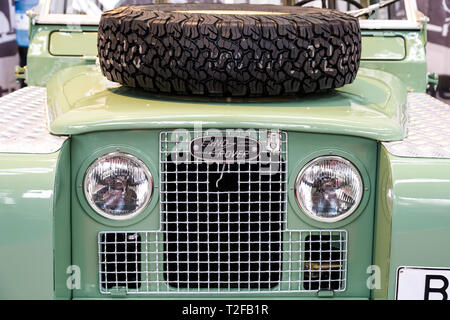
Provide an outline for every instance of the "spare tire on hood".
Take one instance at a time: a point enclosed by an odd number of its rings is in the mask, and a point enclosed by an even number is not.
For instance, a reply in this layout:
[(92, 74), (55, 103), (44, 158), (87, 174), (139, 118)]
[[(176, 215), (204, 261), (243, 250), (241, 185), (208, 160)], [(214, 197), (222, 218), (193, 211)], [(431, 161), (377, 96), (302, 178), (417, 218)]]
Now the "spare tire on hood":
[(150, 5), (121, 7), (104, 13), (100, 21), (98, 43), (100, 65), (103, 73), (108, 79), (127, 86), (140, 88), (157, 93), (188, 95), (227, 96), (261, 96), (298, 95), (341, 87), (355, 80), (359, 65), (361, 50), (361, 38), (358, 19), (338, 11), (314, 8), (262, 5), (171, 4)]

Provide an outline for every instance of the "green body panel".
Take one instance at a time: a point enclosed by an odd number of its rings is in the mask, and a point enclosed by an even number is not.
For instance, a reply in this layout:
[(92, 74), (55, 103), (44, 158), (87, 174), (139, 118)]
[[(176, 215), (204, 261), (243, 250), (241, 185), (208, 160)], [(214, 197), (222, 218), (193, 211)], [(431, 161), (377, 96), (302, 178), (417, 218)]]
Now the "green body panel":
[(406, 46), (405, 39), (401, 36), (392, 36), (388, 37), (380, 36), (366, 36), (362, 38), (361, 60), (403, 60), (406, 55)]
[[(32, 27), (30, 37), (31, 39), (27, 57), (27, 61), (26, 84), (33, 86), (40, 86), (44, 87), (53, 75), (58, 71), (72, 66), (90, 64), (94, 64), (96, 59), (97, 54), (90, 56), (80, 55), (80, 53), (91, 53), (96, 51), (96, 42), (93, 42), (93, 37), (89, 34), (85, 34), (84, 38), (80, 36), (82, 31), (92, 31), (97, 32), (98, 26), (84, 26), (77, 29), (72, 28), (70, 29), (66, 26), (43, 26), (37, 25)], [(71, 48), (78, 48), (72, 55), (68, 55), (66, 50), (61, 45), (67, 42), (67, 34), (64, 38), (60, 36), (52, 37), (55, 32), (60, 30), (66, 33), (73, 33), (73, 36), (76, 41), (71, 46)], [(57, 43), (50, 43), (51, 36)]]
[(70, 173), (71, 169), (70, 140), (67, 140), (60, 151), (60, 155), (58, 161), (54, 190), (55, 190), (54, 212), (54, 290), (56, 299), (69, 299), (73, 296), (67, 285), (67, 279), (71, 275), (67, 273), (67, 268), (72, 265), (71, 222), (71, 192), (72, 186)]
[[(160, 230), (159, 189), (155, 189), (152, 202), (140, 219), (129, 221), (111, 221), (100, 217), (88, 206), (80, 185), (82, 185), (86, 169), (96, 157), (119, 149), (136, 155), (148, 165), (157, 185), (159, 181), (158, 161), (159, 147), (159, 130), (133, 130), (120, 132), (100, 132), (74, 136), (72, 142), (72, 179), (75, 190), (72, 190), (72, 229), (73, 263), (80, 266), (82, 270), (82, 289), (74, 291), (74, 298), (103, 298), (108, 297), (99, 293), (97, 239), (99, 231), (130, 230), (138, 231), (145, 230)], [(331, 154), (344, 155), (351, 159), (364, 176), (364, 184), (367, 189), (362, 204), (354, 215), (357, 219), (348, 218), (339, 223), (330, 225), (309, 220), (298, 208), (292, 191), (288, 193), (288, 230), (337, 229), (348, 230), (348, 279), (346, 292), (334, 292), (334, 297), (341, 298), (348, 297), (369, 298), (370, 292), (366, 285), (366, 267), (372, 264), (372, 244), (377, 153), (377, 143), (366, 139), (342, 136), (288, 132), (288, 148), (289, 152), (288, 167), (289, 189), (293, 186), (294, 181), (300, 170), (312, 157)], [(277, 298), (284, 297), (317, 297), (317, 293), (281, 293), (276, 294), (268, 292), (253, 295), (246, 293), (227, 295), (240, 298), (251, 297)], [(190, 294), (189, 298), (217, 298), (225, 296), (216, 294), (200, 295)], [(150, 298), (167, 297), (167, 294), (143, 296)], [(135, 294), (128, 298), (137, 298)], [(170, 297), (177, 297), (176, 293)]]
[[(377, 56), (391, 56), (391, 59), (381, 59), (377, 58), (371, 59), (362, 59), (360, 66), (364, 68), (368, 68), (380, 70), (388, 72), (399, 78), (405, 85), (408, 91), (413, 92), (425, 92), (427, 87), (428, 80), (427, 75), (426, 50), (426, 33), (424, 30), (416, 31), (403, 31), (399, 30), (391, 31), (374, 31), (362, 30), (363, 40), (362, 39), (363, 49), (362, 56), (366, 55)], [(400, 38), (404, 39), (406, 54), (403, 59), (392, 59), (399, 57), (402, 50), (401, 46), (398, 42)], [(365, 54), (364, 50), (368, 51)]]
[(403, 139), (405, 132), (406, 90), (400, 81), (390, 74), (368, 69), (361, 69), (354, 83), (326, 94), (311, 95), (303, 98), (288, 97), (284, 98), (236, 100), (227, 100), (176, 98), (156, 96), (141, 90), (119, 86), (106, 80), (96, 66), (80, 66), (62, 70), (54, 76), (48, 86), (48, 97), (50, 128), (52, 133), (62, 135), (73, 135), (97, 131), (158, 128), (189, 128), (200, 122), (205, 126), (212, 126), (218, 128), (272, 128), (296, 131), (351, 135), (386, 141)]
[(450, 159), (425, 159), (396, 157), (388, 153), (385, 148), (380, 147), (380, 180), (378, 189), (376, 235), (376, 244), (374, 258), (374, 264), (379, 265), (382, 273), (382, 287), (378, 290), (374, 290), (373, 297), (381, 299), (395, 299), (396, 273), (399, 266), (450, 267), (450, 252), (448, 246), (450, 242)]
[(50, 33), (49, 53), (55, 56), (78, 56), (82, 58), (85, 57), (97, 57), (97, 47), (89, 45), (88, 46), (84, 45), (84, 42), (92, 43), (97, 41), (97, 32), (78, 32), (59, 31)]
[[(70, 262), (70, 241), (63, 233), (67, 232), (70, 212), (68, 172), (71, 170), (66, 166), (70, 147), (67, 143), (61, 151), (53, 154), (0, 154), (0, 299), (40, 299), (69, 298), (70, 294), (67, 290), (61, 289), (61, 284), (64, 280), (62, 275)], [(58, 281), (55, 292), (55, 275)], [(58, 269), (55, 273), (54, 265)]]

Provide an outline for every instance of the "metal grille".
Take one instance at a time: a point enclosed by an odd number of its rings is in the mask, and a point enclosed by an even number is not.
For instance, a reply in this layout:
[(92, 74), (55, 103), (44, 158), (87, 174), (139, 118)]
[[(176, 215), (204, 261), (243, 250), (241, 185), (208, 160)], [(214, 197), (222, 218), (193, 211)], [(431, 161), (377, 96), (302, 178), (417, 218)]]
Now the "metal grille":
[[(161, 212), (163, 216), (162, 224), (165, 235), (166, 280), (171, 287), (183, 289), (196, 289), (200, 288), (213, 289), (267, 289), (277, 286), (281, 276), (281, 242), (285, 219), (286, 201), (286, 134), (281, 132), (232, 130), (224, 131), (185, 131), (165, 132), (161, 134)], [(225, 155), (224, 145), (231, 146), (229, 153), (234, 154), (249, 152), (248, 157), (239, 160), (232, 156), (226, 161), (225, 157), (218, 157), (213, 161), (208, 161), (211, 155)], [(200, 157), (194, 157), (192, 142), (201, 141), (197, 149), (201, 150)], [(250, 157), (250, 141), (254, 141), (255, 154)], [(267, 149), (272, 136), (273, 149)], [(236, 150), (239, 142), (242, 150)], [(242, 139), (248, 139), (247, 146)]]
[[(129, 294), (214, 293), (301, 292), (314, 292), (320, 290), (344, 291), (346, 287), (347, 253), (347, 233), (343, 230), (306, 230), (304, 231), (283, 231), (283, 239), (279, 242), (281, 250), (277, 252), (268, 252), (263, 249), (257, 252), (251, 252), (258, 257), (253, 262), (267, 263), (267, 254), (273, 254), (278, 258), (272, 258), (271, 263), (282, 265), (277, 270), (277, 276), (270, 275), (271, 270), (262, 270), (255, 272), (256, 276), (246, 278), (247, 285), (239, 277), (240, 271), (219, 271), (229, 275), (226, 281), (220, 279), (218, 270), (204, 271), (205, 277), (186, 278), (182, 276), (176, 277), (177, 271), (168, 271), (168, 264), (165, 258), (169, 253), (165, 249), (165, 232), (134, 231), (118, 232), (101, 232), (98, 237), (100, 281), (100, 292), (108, 295), (116, 290), (122, 290)], [(188, 254), (197, 255), (197, 252), (180, 250), (179, 255)], [(176, 275), (168, 282), (168, 272)], [(219, 286), (218, 283), (227, 283), (227, 286)], [(228, 252), (230, 256), (237, 252)], [(194, 264), (193, 269), (199, 269)], [(263, 242), (260, 247), (265, 247)], [(251, 263), (246, 261), (241, 263)]]
[[(103, 232), (99, 235), (100, 287), (103, 294), (119, 289), (131, 293), (240, 293), (332, 290), (344, 291), (346, 283), (347, 239), (345, 231), (286, 231), (287, 201), (287, 136), (284, 132), (262, 130), (253, 132), (232, 130), (208, 132), (175, 130), (161, 133), (160, 142), (160, 201), (161, 219), (159, 231), (128, 232)], [(213, 135), (223, 135), (229, 137), (225, 144), (249, 146), (248, 141), (257, 141), (256, 156), (246, 155), (238, 161), (210, 161), (197, 157), (193, 152), (193, 141)]]

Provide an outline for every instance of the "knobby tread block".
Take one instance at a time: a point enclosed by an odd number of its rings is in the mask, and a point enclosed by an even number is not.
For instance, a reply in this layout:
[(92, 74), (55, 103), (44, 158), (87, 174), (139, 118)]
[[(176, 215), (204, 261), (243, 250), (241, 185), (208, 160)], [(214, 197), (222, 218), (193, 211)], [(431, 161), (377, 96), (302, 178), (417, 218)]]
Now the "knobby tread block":
[(100, 21), (98, 41), (100, 65), (103, 73), (108, 79), (127, 86), (141, 88), (156, 93), (188, 95), (227, 96), (260, 96), (299, 95), (341, 87), (355, 80), (359, 66), (361, 51), (361, 37), (358, 19), (334, 10), (312, 8), (265, 5), (232, 5), (158, 4), (139, 6), (126, 6), (105, 12)]

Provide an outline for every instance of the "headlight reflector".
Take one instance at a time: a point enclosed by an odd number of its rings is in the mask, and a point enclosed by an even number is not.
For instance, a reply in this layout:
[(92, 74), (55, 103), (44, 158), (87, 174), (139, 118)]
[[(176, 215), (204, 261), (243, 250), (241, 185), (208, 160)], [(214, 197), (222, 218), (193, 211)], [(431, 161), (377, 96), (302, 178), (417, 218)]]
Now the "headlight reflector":
[(363, 192), (363, 186), (362, 179), (359, 172), (351, 162), (341, 157), (335, 156), (324, 156), (316, 159), (307, 164), (301, 171), (297, 177), (295, 189), (297, 201), (302, 210), (309, 216), (316, 220), (326, 222), (335, 222), (344, 219), (354, 212), (358, 206), (361, 200)]
[(124, 220), (129, 219), (138, 215), (146, 208), (151, 199), (153, 190), (153, 179), (149, 170), (143, 162), (137, 158), (129, 154), (117, 152), (105, 155), (99, 158), (88, 168), (84, 182), (84, 193), (91, 207), (99, 214), (110, 219), (117, 220)]

